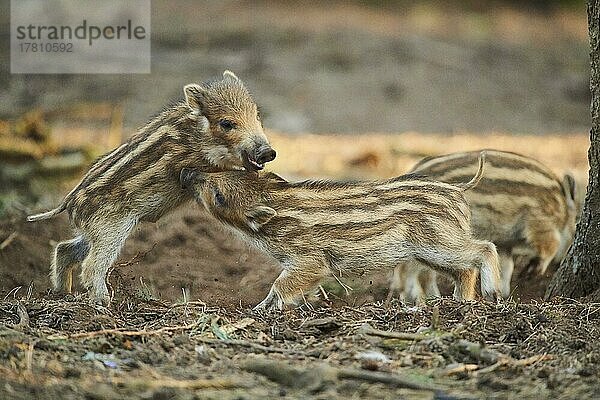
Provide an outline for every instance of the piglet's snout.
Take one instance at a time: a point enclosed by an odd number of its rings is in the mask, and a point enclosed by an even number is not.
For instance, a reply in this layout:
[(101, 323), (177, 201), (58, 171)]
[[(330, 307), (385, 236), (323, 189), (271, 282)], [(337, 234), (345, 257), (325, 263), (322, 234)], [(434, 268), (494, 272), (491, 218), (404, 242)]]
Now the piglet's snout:
[(260, 164), (264, 164), (273, 160), (276, 158), (276, 151), (273, 149), (268, 145), (263, 145), (257, 150), (256, 157), (256, 162)]

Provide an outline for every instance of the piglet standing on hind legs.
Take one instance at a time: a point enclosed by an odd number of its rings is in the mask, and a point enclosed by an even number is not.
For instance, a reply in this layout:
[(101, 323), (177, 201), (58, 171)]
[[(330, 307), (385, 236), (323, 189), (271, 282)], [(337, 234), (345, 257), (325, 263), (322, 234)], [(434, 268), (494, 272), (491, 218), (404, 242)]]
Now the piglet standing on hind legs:
[(64, 199), (56, 209), (28, 217), (28, 221), (36, 221), (52, 217), (66, 210), (78, 236), (72, 239), (58, 243), (53, 254), (50, 276), (55, 290), (71, 292), (73, 268), (82, 262), (81, 281), (94, 302), (107, 304), (110, 300), (105, 280), (108, 270), (116, 259), (126, 239), (136, 224), (141, 221), (154, 222), (192, 197), (180, 188), (179, 177), (182, 168), (189, 167), (204, 171), (214, 171), (240, 169), (255, 171), (262, 169), (265, 163), (273, 160), (276, 154), (265, 137), (256, 104), (242, 81), (229, 71), (224, 71), (223, 79), (201, 84), (189, 84), (184, 87), (185, 100), (167, 108), (143, 127), (121, 146), (98, 159), (78, 184)]
[(235, 171), (216, 173), (209, 173), (182, 169), (180, 180), (182, 184), (208, 212), (228, 226), (244, 240), (270, 255), (278, 261), (282, 269), (269, 294), (256, 308), (263, 309), (278, 309), (299, 299), (327, 276), (361, 275), (365, 272), (392, 268), (402, 262), (417, 260), (428, 267), (449, 276), (455, 283), (454, 296), (458, 299), (474, 299), (477, 274), (481, 272), (481, 292), (486, 299), (495, 299), (499, 294), (498, 256), (493, 243), (475, 239), (471, 232), (469, 207), (463, 192), (474, 187), (482, 176), (485, 156), (482, 152), (479, 162), (479, 168), (474, 178), (468, 183), (449, 184), (409, 175), (383, 181), (348, 183), (317, 181), (289, 183), (273, 174), (257, 174)]

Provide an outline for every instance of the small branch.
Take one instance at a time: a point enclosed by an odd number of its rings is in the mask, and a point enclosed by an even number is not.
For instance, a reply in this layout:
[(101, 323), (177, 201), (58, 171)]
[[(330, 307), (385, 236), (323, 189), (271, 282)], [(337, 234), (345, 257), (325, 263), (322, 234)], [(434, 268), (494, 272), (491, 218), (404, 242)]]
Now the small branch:
[(0, 244), (0, 251), (4, 250), (4, 249), (10, 245), (17, 236), (17, 232), (13, 232), (1, 243)]
[(526, 358), (525, 359), (513, 360), (511, 364), (513, 366), (526, 366), (538, 363), (538, 362), (552, 359), (552, 356), (551, 356), (547, 354), (542, 354), (544, 355), (538, 355)]
[(25, 307), (20, 301), (17, 305), (17, 313), (20, 319), (18, 323), (13, 328), (21, 331), (29, 327), (30, 321), (29, 316)]
[[(157, 244), (156, 241), (147, 251), (143, 252), (139, 252), (132, 258), (129, 261), (115, 265), (115, 264), (111, 265), (111, 266), (107, 272), (105, 278), (105, 283), (109, 291), (109, 295), (110, 299), (109, 303), (112, 303), (113, 299), (114, 299), (115, 291), (110, 282), (110, 278), (113, 272), (117, 268), (123, 268), (128, 266), (132, 266), (140, 261), (145, 258), (147, 254), (151, 252)], [(142, 279), (140, 276), (140, 281)]]
[(117, 264), (117, 267), (122, 267), (131, 266), (145, 258), (151, 251), (153, 251), (157, 244), (155, 241), (149, 249), (143, 252), (139, 252), (132, 258), (129, 261)]
[(70, 335), (53, 335), (48, 337), (49, 340), (67, 339), (86, 338), (97, 336), (113, 334), (113, 335), (130, 336), (149, 336), (161, 334), (167, 332), (190, 329), (194, 328), (197, 324), (193, 324), (170, 327), (164, 327), (156, 330), (140, 331), (128, 331), (120, 329), (108, 329), (96, 331), (78, 333)]
[(322, 387), (323, 383), (337, 380), (348, 379), (358, 380), (373, 383), (381, 383), (390, 386), (408, 388), (416, 390), (439, 391), (441, 388), (435, 385), (414, 380), (395, 374), (380, 372), (368, 371), (346, 368), (342, 369), (330, 366), (322, 363), (312, 364), (308, 368), (294, 366), (290, 363), (264, 358), (256, 358), (247, 361), (241, 365), (242, 369), (265, 376), (272, 381), (288, 387), (305, 388), (313, 388)]
[(26, 362), (26, 369), (27, 373), (31, 373), (33, 364), (33, 357), (34, 347), (35, 343), (33, 341), (31, 342), (30, 342), (25, 356)]
[(405, 340), (423, 340), (428, 338), (426, 335), (414, 333), (402, 332), (385, 331), (373, 328), (365, 324), (365, 325), (359, 328), (359, 333), (363, 333), (368, 335), (375, 336)]
[(504, 366), (515, 367), (521, 367), (534, 364), (538, 362), (551, 359), (552, 357), (546, 354), (533, 356), (525, 359), (516, 360), (507, 356), (503, 356), (495, 363), (487, 367), (479, 369), (478, 364), (462, 364), (443, 373), (446, 375), (452, 375), (467, 372), (473, 372), (473, 376), (477, 376), (479, 375), (493, 372), (499, 368)]
[(379, 372), (359, 370), (349, 369), (339, 369), (336, 376), (340, 379), (351, 379), (360, 380), (373, 383), (382, 383), (391, 386), (400, 387), (417, 390), (436, 391), (440, 390), (440, 387), (430, 384), (419, 382), (394, 374)]
[(320, 291), (323, 296), (323, 299), (326, 301), (330, 301), (329, 297), (324, 289), (322, 285), (319, 285), (318, 287)]
[(453, 368), (448, 369), (443, 372), (443, 374), (449, 376), (462, 373), (468, 372), (472, 372), (478, 369), (480, 367), (476, 364), (461, 364)]
[(502, 358), (492, 365), (482, 369), (475, 371), (474, 375), (489, 373), (494, 371), (500, 367), (504, 366), (515, 367), (521, 367), (535, 364), (541, 361), (552, 359), (550, 355), (544, 354), (530, 357), (523, 359), (516, 360), (510, 357), (504, 357)]
[(170, 378), (152, 379), (143, 378), (133, 379), (129, 377), (123, 378), (119, 377), (115, 377), (110, 380), (115, 385), (120, 385), (120, 386), (152, 388), (165, 387), (196, 390), (199, 389), (221, 389), (245, 387), (251, 386), (247, 382), (243, 382), (230, 379), (204, 379), (182, 380), (178, 380)]
[(332, 274), (332, 275), (341, 287), (345, 290), (346, 296), (349, 296), (351, 290), (352, 292), (353, 288), (346, 284), (341, 281), (340, 278), (337, 277), (336, 274)]
[(200, 337), (196, 337), (196, 339), (204, 343), (211, 344), (221, 344), (244, 347), (252, 348), (252, 349), (267, 353), (294, 354), (305, 354), (304, 352), (296, 350), (279, 348), (261, 345), (260, 344), (244, 340), (234, 339), (224, 339), (226, 340), (208, 338)]

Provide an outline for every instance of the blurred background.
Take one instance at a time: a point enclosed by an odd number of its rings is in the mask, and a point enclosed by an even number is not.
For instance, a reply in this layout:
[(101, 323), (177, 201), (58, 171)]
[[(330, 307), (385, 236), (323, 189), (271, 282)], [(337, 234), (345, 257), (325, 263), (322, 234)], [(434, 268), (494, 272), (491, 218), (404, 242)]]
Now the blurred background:
[[(228, 1), (154, 0), (152, 4), (152, 73), (148, 75), (8, 75), (8, 51), (3, 51), (0, 102), (0, 117), (11, 118), (35, 108), (56, 112), (86, 105), (110, 104), (123, 106), (125, 127), (136, 128), (172, 98), (179, 97), (183, 84), (213, 78), (228, 67), (246, 81), (262, 106), (267, 127), (289, 133), (316, 132), (342, 133), (414, 131), (444, 133), (460, 131), (501, 131), (515, 133), (560, 133), (586, 130), (588, 125), (588, 48), (585, 6), (583, 1), (394, 1)], [(3, 12), (3, 33), (8, 33), (8, 12)]]
[[(488, 147), (516, 151), (538, 158), (558, 173), (571, 170), (583, 186), (586, 180), (590, 98), (587, 23), (584, 1), (369, 1), (232, 1), (152, 0), (152, 74), (131, 75), (18, 75), (9, 73), (9, 1), (2, 2), (0, 12), (0, 182), (0, 290), (4, 292), (34, 283), (35, 290), (45, 291), (51, 244), (70, 236), (66, 217), (34, 224), (22, 223), (24, 214), (55, 206), (97, 156), (116, 146), (170, 101), (181, 97), (183, 85), (219, 77), (228, 68), (246, 82), (261, 108), (264, 125), (279, 155), (269, 168), (289, 178), (328, 177), (376, 178), (402, 174), (423, 156)], [(141, 225), (125, 247), (122, 263), (140, 252), (147, 253), (139, 265), (127, 265), (119, 270), (138, 290), (152, 296), (175, 299), (183, 290), (207, 300), (223, 295), (231, 301), (258, 302), (277, 272), (271, 261), (229, 239), (209, 222), (198, 208), (185, 208), (153, 225)]]

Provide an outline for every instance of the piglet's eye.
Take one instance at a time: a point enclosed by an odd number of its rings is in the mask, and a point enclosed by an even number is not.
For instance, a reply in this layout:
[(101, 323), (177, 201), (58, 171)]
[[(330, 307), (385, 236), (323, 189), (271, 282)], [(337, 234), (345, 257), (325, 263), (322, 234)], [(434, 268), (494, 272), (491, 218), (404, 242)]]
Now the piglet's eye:
[(222, 120), (219, 122), (219, 126), (225, 131), (229, 131), (235, 128), (236, 126), (237, 125), (233, 122), (229, 120)]
[(225, 202), (225, 198), (223, 195), (218, 189), (214, 189), (214, 192), (215, 204), (220, 207), (225, 206), (226, 200)]

